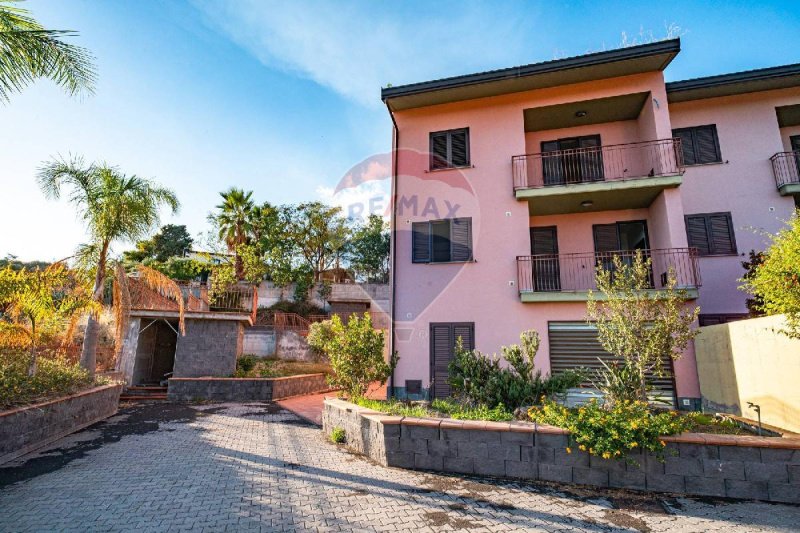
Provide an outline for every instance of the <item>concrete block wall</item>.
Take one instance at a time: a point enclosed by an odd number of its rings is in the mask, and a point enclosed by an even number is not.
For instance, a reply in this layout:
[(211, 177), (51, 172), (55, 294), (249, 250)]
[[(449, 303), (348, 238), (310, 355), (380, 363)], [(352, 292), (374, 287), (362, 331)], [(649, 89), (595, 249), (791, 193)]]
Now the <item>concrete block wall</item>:
[(537, 480), (633, 490), (762, 500), (789, 503), (800, 503), (800, 438), (771, 438), (694, 434), (666, 437), (668, 452), (664, 463), (652, 455), (641, 453), (631, 456), (635, 464), (617, 460), (605, 460), (574, 449), (568, 454), (569, 436), (563, 429), (520, 422), (505, 423), (392, 417), (339, 400), (325, 400), (323, 428), (327, 435), (336, 426), (345, 430), (349, 447), (386, 466), (529, 480)]
[(168, 383), (168, 398), (173, 401), (201, 401), (205, 400), (225, 402), (258, 401), (270, 401), (300, 395), (324, 392), (330, 390), (325, 374), (308, 374), (278, 378), (215, 378), (211, 377), (189, 378), (171, 378)]
[(187, 319), (185, 323), (186, 335), (178, 336), (174, 364), (174, 377), (230, 376), (234, 373), (236, 366), (236, 359), (242, 353), (244, 328), (241, 322), (230, 320)]
[(113, 415), (117, 412), (122, 385), (114, 384), (94, 388), (65, 397), (7, 411), (0, 412), (0, 464), (44, 446), (54, 441)]

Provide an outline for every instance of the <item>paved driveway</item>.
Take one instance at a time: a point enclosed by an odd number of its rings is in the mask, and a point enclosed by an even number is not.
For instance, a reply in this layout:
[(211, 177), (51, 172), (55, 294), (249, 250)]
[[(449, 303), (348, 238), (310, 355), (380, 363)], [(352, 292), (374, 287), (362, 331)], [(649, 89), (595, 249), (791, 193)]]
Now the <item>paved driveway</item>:
[(619, 492), (561, 491), (555, 486), (495, 482), (478, 478), (470, 479), (383, 468), (325, 442), (319, 429), (275, 405), (255, 404), (180, 405), (162, 404), (128, 408), (112, 419), (59, 442), (56, 448), (0, 470), (0, 531), (116, 531), (205, 530), (430, 531), (463, 530), (592, 531), (796, 531), (800, 521), (799, 507), (749, 502), (727, 502), (691, 499), (658, 499)]

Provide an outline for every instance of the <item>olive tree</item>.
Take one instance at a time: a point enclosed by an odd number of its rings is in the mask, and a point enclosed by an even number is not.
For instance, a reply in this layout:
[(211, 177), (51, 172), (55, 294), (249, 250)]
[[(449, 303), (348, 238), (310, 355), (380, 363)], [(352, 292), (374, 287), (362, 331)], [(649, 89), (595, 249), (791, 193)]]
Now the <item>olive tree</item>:
[(652, 262), (638, 251), (629, 263), (615, 255), (611, 268), (602, 264), (597, 267), (596, 275), (597, 293), (590, 291), (587, 306), (587, 318), (596, 325), (600, 343), (605, 350), (623, 360), (622, 366), (606, 365), (600, 380), (611, 387), (599, 387), (606, 393), (608, 402), (613, 403), (618, 399), (638, 399), (646, 402), (649, 387), (647, 374), (663, 375), (665, 355), (676, 361), (697, 333), (693, 326), (699, 313), (699, 307), (687, 307), (688, 293), (676, 287), (677, 282), (673, 269), (668, 270), (665, 286), (657, 291), (651, 290)]

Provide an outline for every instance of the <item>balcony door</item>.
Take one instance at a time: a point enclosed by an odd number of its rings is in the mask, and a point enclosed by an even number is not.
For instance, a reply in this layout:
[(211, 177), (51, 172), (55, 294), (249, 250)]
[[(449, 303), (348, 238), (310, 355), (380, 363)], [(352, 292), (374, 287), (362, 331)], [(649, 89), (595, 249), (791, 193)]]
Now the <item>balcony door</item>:
[(626, 221), (609, 224), (593, 225), (596, 261), (598, 265), (602, 265), (604, 269), (613, 271), (613, 256), (619, 256), (625, 264), (632, 265), (636, 250), (649, 250), (649, 240), (646, 221)]
[(555, 225), (548, 227), (530, 227), (531, 251), (532, 256), (531, 261), (533, 290), (537, 292), (552, 291), (561, 291), (560, 270), (558, 252), (557, 229)]
[(791, 149), (794, 153), (795, 162), (797, 167), (798, 175), (800, 175), (800, 135), (790, 136), (790, 145)]
[(551, 141), (545, 141), (541, 143), (544, 185), (559, 185), (600, 181), (604, 180), (600, 134), (589, 136), (567, 138)]

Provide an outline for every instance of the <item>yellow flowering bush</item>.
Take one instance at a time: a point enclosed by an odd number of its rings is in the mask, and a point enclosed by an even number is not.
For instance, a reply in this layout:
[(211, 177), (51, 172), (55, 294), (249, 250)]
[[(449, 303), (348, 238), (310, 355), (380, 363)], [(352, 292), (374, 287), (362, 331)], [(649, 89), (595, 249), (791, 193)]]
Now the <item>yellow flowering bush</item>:
[[(568, 430), (571, 434), (571, 440), (577, 445), (578, 449), (606, 459), (617, 458), (633, 462), (628, 457), (628, 453), (637, 453), (641, 450), (652, 452), (662, 461), (666, 445), (660, 436), (677, 434), (690, 430), (695, 424), (695, 415), (691, 413), (681, 416), (674, 412), (654, 411), (646, 402), (625, 400), (616, 403), (610, 408), (603, 407), (595, 399), (578, 408), (569, 408), (551, 401), (545, 401), (541, 407), (534, 407), (529, 410), (529, 416), (534, 422), (556, 426)], [(570, 446), (568, 453), (573, 452)]]

